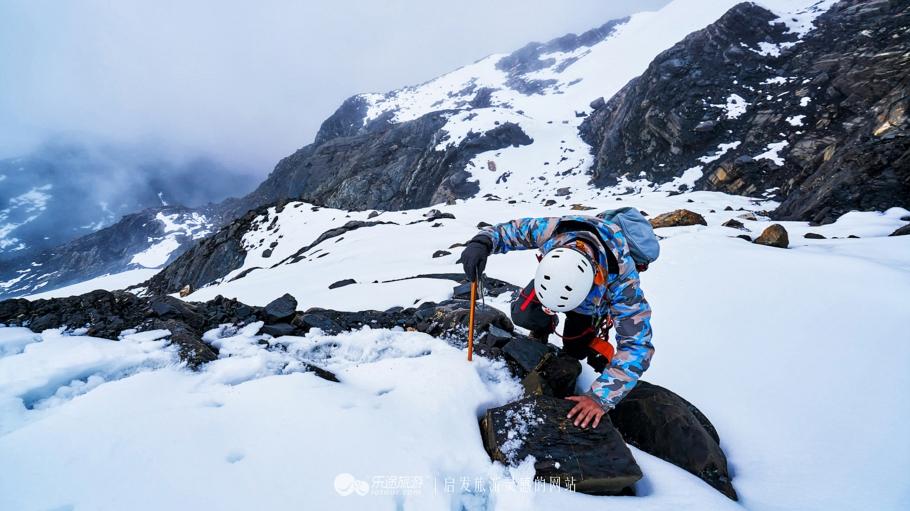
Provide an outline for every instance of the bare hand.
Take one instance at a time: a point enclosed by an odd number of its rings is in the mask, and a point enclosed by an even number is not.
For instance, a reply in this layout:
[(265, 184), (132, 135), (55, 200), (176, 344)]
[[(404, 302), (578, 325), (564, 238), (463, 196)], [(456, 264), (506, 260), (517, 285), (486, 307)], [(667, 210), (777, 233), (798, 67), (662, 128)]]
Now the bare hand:
[(599, 424), (601, 419), (606, 412), (595, 400), (587, 396), (572, 396), (565, 398), (577, 403), (569, 412), (567, 416), (570, 420), (575, 416), (574, 425), (583, 428), (587, 428), (588, 424), (593, 420), (592, 428), (596, 428)]

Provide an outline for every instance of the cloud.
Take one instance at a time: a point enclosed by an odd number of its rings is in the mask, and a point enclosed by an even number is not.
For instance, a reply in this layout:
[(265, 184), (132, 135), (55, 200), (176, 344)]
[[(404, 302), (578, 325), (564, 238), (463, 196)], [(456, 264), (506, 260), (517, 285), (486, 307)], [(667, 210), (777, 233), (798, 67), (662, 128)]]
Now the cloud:
[(311, 141), (320, 123), (348, 96), (359, 92), (384, 91), (424, 81), (492, 53), (512, 51), (532, 40), (543, 41), (566, 33), (583, 31), (634, 11), (658, 8), (668, 0), (577, 0), (570, 3), (538, 0), (382, 1), (350, 0), (283, 2), (268, 0), (256, 2), (159, 0), (154, 2), (86, 0), (72, 3), (43, 0), (10, 0), (0, 4), (0, 157), (16, 155), (58, 133), (81, 134), (114, 142), (156, 144), (164, 153), (209, 155), (264, 176), (280, 158)]

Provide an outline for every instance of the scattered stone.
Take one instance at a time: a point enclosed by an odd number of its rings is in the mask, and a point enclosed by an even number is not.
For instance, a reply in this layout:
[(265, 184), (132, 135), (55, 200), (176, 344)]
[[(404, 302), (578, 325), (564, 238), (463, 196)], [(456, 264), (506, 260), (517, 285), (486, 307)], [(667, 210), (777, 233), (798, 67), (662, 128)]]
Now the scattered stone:
[(433, 209), (424, 214), (426, 221), (434, 221), (442, 219), (455, 219), (454, 214), (446, 212), (441, 212), (437, 209)]
[(563, 188), (558, 188), (555, 194), (557, 196), (569, 196), (572, 190), (568, 187), (561, 187)]
[(335, 289), (343, 287), (357, 283), (355, 279), (349, 279), (345, 279), (337, 281), (333, 283), (328, 286), (329, 289)]
[(273, 252), (273, 249), (269, 248), (268, 248), (264, 250), (263, 251), (261, 255), (264, 258), (270, 258)]
[(852, 234), (848, 236), (848, 239), (858, 239), (861, 237), (854, 235), (852, 235)]
[(547, 344), (525, 338), (515, 338), (503, 347), (503, 353), (511, 359), (520, 365), (525, 372), (530, 372), (534, 370), (550, 350)]
[(604, 97), (598, 97), (598, 98), (592, 101), (589, 105), (592, 110), (597, 110), (605, 105), (605, 101)]
[(263, 309), (264, 318), (267, 323), (278, 323), (289, 319), (295, 314), (297, 306), (297, 300), (291, 295), (287, 293), (267, 304)]
[(752, 242), (752, 238), (748, 235), (742, 234), (741, 235), (737, 235), (736, 238), (745, 240), (751, 242)]
[(826, 237), (820, 234), (811, 232), (809, 232), (804, 234), (804, 238), (809, 239), (826, 239)]
[(693, 405), (676, 394), (662, 387), (640, 380), (634, 389), (608, 414), (626, 442), (646, 452), (680, 467), (697, 476), (731, 499), (737, 500), (737, 495), (731, 483), (726, 457), (719, 445), (719, 437), (716, 430), (707, 418)]
[(310, 312), (309, 309), (306, 313), (296, 316), (292, 321), (292, 325), (303, 332), (307, 332), (312, 328), (317, 328), (329, 334), (341, 332), (342, 330), (340, 325), (319, 312)]
[(747, 230), (743, 224), (737, 220), (734, 219), (730, 219), (722, 224), (722, 226), (737, 229), (743, 230)]
[(377, 217), (380, 215), (380, 212), (375, 210), (369, 213), (367, 218), (370, 219)]
[(780, 248), (787, 248), (789, 244), (788, 234), (784, 227), (779, 224), (773, 224), (762, 232), (760, 236), (754, 240), (754, 243), (762, 245)]
[(707, 225), (706, 220), (699, 214), (689, 210), (684, 209), (680, 209), (671, 212), (662, 214), (650, 220), (650, 222), (653, 228), (674, 227), (680, 226), (703, 225)]
[(742, 214), (738, 215), (738, 218), (751, 221), (757, 221), (757, 217), (751, 212), (747, 212)]
[(889, 235), (890, 236), (897, 236), (910, 235), (910, 224), (901, 227), (896, 230)]
[(582, 429), (573, 425), (567, 414), (574, 405), (572, 401), (546, 396), (535, 396), (487, 410), (481, 424), (484, 443), (492, 458), (506, 464), (515, 464), (530, 455), (535, 457), (535, 478), (592, 495), (605, 495), (634, 494), (633, 486), (643, 475), (620, 434), (605, 416), (597, 428)]
[(483, 228), (492, 226), (493, 225), (486, 222), (482, 221), (477, 224), (477, 229), (481, 229)]
[(451, 252), (444, 250), (437, 250), (432, 254), (432, 258), (437, 258), (446, 256), (451, 255)]
[(545, 208), (546, 207), (552, 206), (556, 204), (556, 201), (552, 199), (548, 199), (544, 204)]
[(642, 210), (639, 210), (639, 211), (641, 215), (646, 217), (650, 215), (646, 212)]
[(724, 211), (734, 211), (734, 210), (731, 206), (727, 205), (724, 209)]
[(336, 375), (332, 372), (309, 363), (303, 363), (308, 372), (312, 372), (317, 376), (325, 380), (332, 382), (340, 382)]
[(578, 211), (588, 211), (596, 209), (596, 208), (583, 205), (584, 204), (572, 204), (571, 206), (571, 210)]
[(187, 296), (192, 293), (192, 286), (188, 285), (184, 286), (179, 292), (179, 296), (182, 298)]
[(296, 329), (292, 324), (281, 322), (283, 323), (266, 324), (260, 329), (260, 333), (270, 335), (273, 337), (279, 337), (289, 335), (293, 335), (296, 333)]

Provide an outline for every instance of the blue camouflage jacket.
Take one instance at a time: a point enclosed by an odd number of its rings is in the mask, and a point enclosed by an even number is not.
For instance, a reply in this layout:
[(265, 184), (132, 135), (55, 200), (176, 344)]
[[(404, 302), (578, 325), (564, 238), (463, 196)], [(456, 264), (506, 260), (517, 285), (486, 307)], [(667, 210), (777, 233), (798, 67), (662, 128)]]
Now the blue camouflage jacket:
[(610, 364), (592, 385), (588, 394), (598, 400), (605, 409), (611, 409), (632, 390), (641, 375), (649, 366), (654, 350), (651, 340), (652, 332), (650, 322), (651, 310), (640, 288), (640, 280), (626, 240), (618, 226), (595, 217), (574, 215), (570, 216), (542, 218), (524, 218), (484, 228), (481, 233), (491, 237), (493, 253), (504, 253), (514, 250), (537, 249), (544, 253), (580, 238), (589, 240), (594, 236), (586, 231), (564, 231), (558, 228), (561, 222), (582, 222), (595, 229), (598, 235), (596, 246), (602, 246), (601, 241), (607, 245), (604, 249), (612, 251), (619, 265), (619, 274), (609, 274), (607, 255), (598, 250), (594, 285), (586, 299), (574, 312), (600, 317), (610, 315), (614, 321), (617, 350)]

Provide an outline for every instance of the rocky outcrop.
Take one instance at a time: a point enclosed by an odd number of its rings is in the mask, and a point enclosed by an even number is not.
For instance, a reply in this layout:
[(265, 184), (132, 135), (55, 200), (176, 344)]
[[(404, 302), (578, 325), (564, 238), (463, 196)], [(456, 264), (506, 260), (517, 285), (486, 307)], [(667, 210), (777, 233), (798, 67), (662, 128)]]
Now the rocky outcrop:
[(788, 234), (784, 227), (779, 224), (773, 224), (766, 228), (753, 242), (757, 244), (779, 248), (788, 248), (789, 244)]
[(528, 398), (500, 407), (487, 410), (481, 424), (484, 442), (492, 458), (505, 464), (514, 464), (532, 455), (535, 459), (535, 478), (544, 482), (555, 484), (580, 492), (596, 495), (634, 495), (633, 484), (642, 477), (642, 472), (620, 434), (606, 418), (595, 428), (582, 429), (573, 425), (566, 415), (575, 404), (568, 400), (542, 396)]
[(905, 2), (844, 0), (816, 19), (816, 28), (801, 40), (770, 12), (752, 3), (738, 4), (715, 23), (691, 35), (656, 58), (643, 75), (635, 79), (587, 118), (580, 132), (594, 150), (594, 183), (610, 185), (623, 175), (644, 176), (657, 183), (670, 182), (686, 169), (697, 167), (703, 172), (695, 188), (783, 199), (773, 216), (782, 219), (799, 219), (826, 223), (851, 210), (881, 210), (910, 201), (910, 141), (907, 118), (910, 61), (906, 57), (910, 42), (903, 32), (910, 21), (910, 6)]
[(224, 276), (242, 266), (248, 249), (243, 245), (243, 235), (250, 230), (254, 220), (267, 213), (267, 206), (248, 212), (238, 219), (222, 227), (214, 234), (203, 239), (142, 285), (150, 294), (165, 294), (177, 292), (186, 286), (196, 290)]
[(697, 225), (707, 225), (706, 221), (702, 215), (685, 209), (680, 209), (674, 211), (662, 214), (650, 220), (650, 222), (653, 228), (673, 227)]
[(888, 236), (897, 236), (910, 235), (910, 224), (907, 224), (897, 229)]
[(718, 433), (708, 419), (694, 406), (683, 398), (664, 388), (644, 381), (639, 381), (635, 388), (609, 414), (613, 424), (620, 432), (626, 442), (648, 453), (681, 467), (700, 478), (731, 499), (737, 500), (737, 494), (731, 483), (726, 457), (720, 446)]
[(531, 139), (514, 123), (504, 123), (483, 133), (471, 133), (456, 145), (451, 144), (438, 148), (446, 135), (442, 129), (451, 112), (444, 111), (432, 112), (413, 120), (399, 123), (381, 123), (363, 130), (348, 126), (350, 119), (357, 116), (346, 111), (356, 108), (357, 101), (349, 100), (323, 128), (316, 142), (281, 160), (266, 180), (253, 193), (230, 207), (236, 212), (285, 199), (298, 199), (321, 205), (351, 210), (382, 209), (386, 210), (416, 208), (457, 198), (469, 197), (479, 191), (475, 182), (469, 182), (465, 166), (476, 154), (505, 147), (531, 144)]

